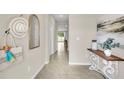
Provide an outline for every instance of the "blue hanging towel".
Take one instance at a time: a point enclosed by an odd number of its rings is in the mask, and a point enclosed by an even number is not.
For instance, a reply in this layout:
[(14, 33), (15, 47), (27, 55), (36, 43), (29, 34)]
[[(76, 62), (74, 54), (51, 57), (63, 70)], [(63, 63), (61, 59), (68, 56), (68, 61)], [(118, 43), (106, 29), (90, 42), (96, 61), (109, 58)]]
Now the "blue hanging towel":
[(6, 53), (6, 60), (7, 62), (11, 62), (15, 61), (14, 55), (10, 52), (12, 51), (7, 50)]

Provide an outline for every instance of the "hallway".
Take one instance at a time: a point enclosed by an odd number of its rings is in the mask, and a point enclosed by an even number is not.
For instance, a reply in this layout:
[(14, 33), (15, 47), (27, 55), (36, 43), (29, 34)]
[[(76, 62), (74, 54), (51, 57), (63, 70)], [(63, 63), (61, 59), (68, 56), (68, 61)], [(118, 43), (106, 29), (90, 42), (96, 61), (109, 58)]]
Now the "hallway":
[(60, 42), (58, 44), (58, 52), (57, 52), (53, 55), (51, 57), (49, 64), (45, 65), (44, 67), (36, 77), (36, 79), (103, 79), (104, 77), (100, 74), (94, 71), (91, 71), (87, 68), (90, 66), (72, 65), (67, 65), (69, 64), (68, 53), (66, 49), (65, 47), (64, 49), (64, 43)]

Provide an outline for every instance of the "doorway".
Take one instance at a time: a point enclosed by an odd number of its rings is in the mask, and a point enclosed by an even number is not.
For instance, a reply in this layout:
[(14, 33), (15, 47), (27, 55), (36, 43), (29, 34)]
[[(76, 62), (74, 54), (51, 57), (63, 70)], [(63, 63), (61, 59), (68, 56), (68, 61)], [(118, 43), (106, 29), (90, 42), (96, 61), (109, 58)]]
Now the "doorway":
[(65, 51), (66, 50), (67, 52), (68, 45), (67, 36), (67, 32), (63, 31), (58, 31), (57, 34), (57, 40), (58, 48), (58, 52)]
[(57, 37), (58, 42), (64, 42), (64, 32), (59, 32), (58, 30)]

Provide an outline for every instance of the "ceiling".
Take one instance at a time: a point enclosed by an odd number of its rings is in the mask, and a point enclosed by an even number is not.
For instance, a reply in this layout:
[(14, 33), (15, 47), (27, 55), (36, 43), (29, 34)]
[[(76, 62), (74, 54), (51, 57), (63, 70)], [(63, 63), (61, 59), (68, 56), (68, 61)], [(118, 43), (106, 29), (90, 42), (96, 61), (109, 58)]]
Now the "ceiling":
[(57, 24), (60, 25), (68, 25), (69, 17), (69, 15), (67, 14), (55, 14), (53, 15), (55, 19)]
[(69, 15), (67, 14), (55, 14), (51, 15), (54, 17), (56, 23), (57, 29), (57, 31), (68, 31), (68, 28), (69, 24), (68, 26), (69, 22)]

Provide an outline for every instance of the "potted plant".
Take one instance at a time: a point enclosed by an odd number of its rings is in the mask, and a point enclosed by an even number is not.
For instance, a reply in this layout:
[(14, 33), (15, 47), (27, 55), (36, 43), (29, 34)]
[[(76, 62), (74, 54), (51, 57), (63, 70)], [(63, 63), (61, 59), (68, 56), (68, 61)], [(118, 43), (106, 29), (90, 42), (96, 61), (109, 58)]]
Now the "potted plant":
[(114, 43), (114, 39), (112, 38), (108, 38), (103, 44), (104, 54), (107, 56), (111, 56), (112, 51), (110, 50), (113, 48), (121, 46), (120, 45), (120, 43)]

